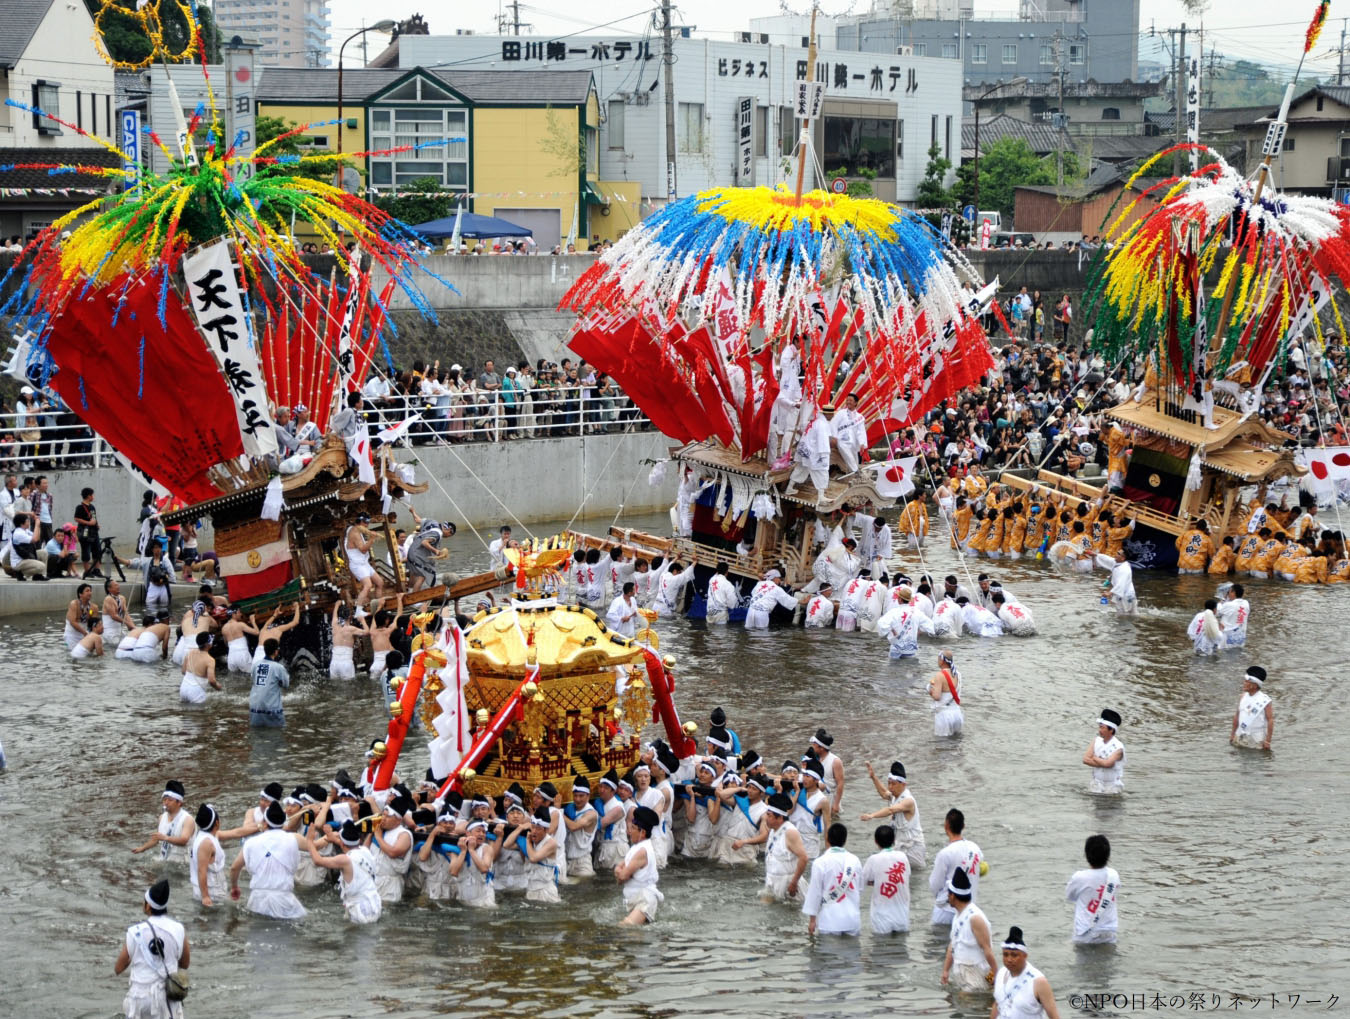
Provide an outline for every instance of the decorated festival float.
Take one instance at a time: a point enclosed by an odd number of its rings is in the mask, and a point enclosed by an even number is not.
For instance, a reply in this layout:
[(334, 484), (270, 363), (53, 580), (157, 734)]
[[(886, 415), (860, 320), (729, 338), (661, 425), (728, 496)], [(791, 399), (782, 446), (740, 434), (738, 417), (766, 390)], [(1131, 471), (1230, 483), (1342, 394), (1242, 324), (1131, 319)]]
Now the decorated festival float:
[(993, 367), (980, 319), (983, 283), (961, 254), (923, 218), (878, 200), (802, 189), (810, 145), (809, 120), (818, 113), (822, 86), (812, 82), (813, 41), (806, 80), (799, 83), (796, 189), (716, 188), (673, 201), (630, 231), (579, 278), (560, 303), (579, 317), (568, 345), (590, 364), (610, 375), (673, 443), (669, 461), (681, 481), (670, 539), (615, 529), (603, 536), (575, 535), (579, 544), (697, 561), (702, 583), (718, 561), (750, 585), (776, 567), (793, 586), (810, 578), (817, 520), (830, 524), (850, 511), (878, 513), (913, 488), (902, 463), (868, 461), (871, 446), (889, 447), (901, 430)]
[[(1000, 480), (1023, 491), (1058, 493), (1069, 502), (1103, 499), (1106, 509), (1135, 516), (1138, 524), (1126, 550), (1140, 566), (1173, 567), (1178, 559), (1174, 540), (1203, 518), (1215, 543), (1246, 528), (1240, 493), (1303, 475), (1294, 438), (1259, 417), (1262, 388), (1309, 329), (1322, 340), (1322, 314), (1328, 308), (1339, 336), (1347, 335), (1333, 294), (1350, 276), (1350, 208), (1326, 198), (1281, 193), (1271, 185), (1271, 161), (1283, 144), (1297, 73), (1264, 140), (1262, 164), (1246, 179), (1209, 148), (1191, 143), (1160, 152), (1138, 170), (1123, 194), (1160, 161), (1182, 150), (1193, 161), (1190, 173), (1164, 179), (1142, 191), (1103, 232), (1113, 246), (1094, 265), (1084, 302), (1087, 320), (1094, 325), (1092, 345), (1110, 363), (1144, 363), (1146, 377), (1129, 400), (1105, 412), (1113, 430), (1107, 441), (1114, 456), (1129, 456), (1119, 490), (1042, 470), (1030, 479), (1006, 472)], [(1305, 57), (1327, 16), (1321, 3), (1307, 32)], [(1132, 212), (1145, 200), (1157, 206), (1126, 227)]]
[[(189, 5), (161, 0), (118, 14), (139, 19), (156, 48), (144, 62), (187, 55), (163, 53), (162, 19), (170, 13), (187, 23), (209, 98), (185, 118), (172, 77), (165, 78), (177, 124), (172, 139), (146, 132), (168, 164), (160, 175), (137, 165), (36, 167), (54, 173), (100, 174), (117, 187), (56, 221), (28, 244), (0, 285), (13, 295), (0, 311), (14, 323), (17, 373), (54, 393), (114, 449), (120, 461), (159, 495), (172, 494), (178, 508), (162, 517), (165, 524), (210, 518), (219, 568), (232, 604), (259, 615), (291, 603), (325, 611), (352, 587), (343, 536), (361, 518), (392, 547), (391, 506), (428, 487), (389, 454), (409, 421), (374, 435), (347, 403), (385, 348), (389, 301), (398, 288), (427, 316), (432, 315), (416, 284), (418, 236), (379, 209), (334, 185), (334, 156), (280, 154), (285, 140), (320, 125), (304, 125), (249, 150), (243, 131), (227, 136), (198, 24)], [(447, 594), (440, 584), (413, 591), (401, 563), (371, 556), (388, 592), (410, 605)], [(287, 638), (287, 658), (298, 640), (322, 662), (328, 628), (324, 611)], [(332, 246), (336, 267), (322, 276), (301, 258), (297, 229)], [(278, 415), (296, 413), (298, 450), (279, 449)], [(110, 145), (43, 110), (30, 111), (108, 149)], [(458, 595), (501, 583), (500, 574), (466, 581)]]
[(562, 587), (557, 571), (570, 557), (567, 548), (508, 549), (514, 570), (514, 588), (504, 603), (477, 613), (463, 632), (433, 612), (413, 617), (421, 632), (413, 639), (413, 663), (407, 679), (395, 682), (388, 735), (379, 747), (374, 783), (377, 794), (390, 789), (404, 741), (415, 718), (420, 718), (428, 734), (431, 769), (445, 791), (486, 797), (500, 796), (515, 783), (528, 791), (547, 781), (564, 790), (583, 777), (593, 790), (609, 769), (622, 775), (637, 765), (643, 746), (642, 730), (649, 721), (662, 727), (672, 751), (681, 758), (695, 752), (694, 723), (681, 724), (674, 701), (676, 659), (658, 655), (659, 639), (650, 626), (653, 614), (645, 613), (648, 626), (629, 639), (612, 631), (591, 609), (563, 603), (548, 592)]

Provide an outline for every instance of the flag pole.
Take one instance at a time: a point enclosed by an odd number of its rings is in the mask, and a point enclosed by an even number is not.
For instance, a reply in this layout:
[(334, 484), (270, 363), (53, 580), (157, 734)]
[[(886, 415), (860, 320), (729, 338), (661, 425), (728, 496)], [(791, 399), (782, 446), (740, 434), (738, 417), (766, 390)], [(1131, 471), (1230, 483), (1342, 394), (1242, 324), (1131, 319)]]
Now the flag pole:
[[(798, 163), (795, 196), (795, 203), (800, 207), (803, 192), (806, 156), (809, 145), (809, 99), (808, 97), (807, 116), (802, 119), (798, 148)], [(806, 77), (809, 98), (810, 89), (814, 82), (817, 53), (815, 26), (817, 9), (813, 3), (811, 16)]]

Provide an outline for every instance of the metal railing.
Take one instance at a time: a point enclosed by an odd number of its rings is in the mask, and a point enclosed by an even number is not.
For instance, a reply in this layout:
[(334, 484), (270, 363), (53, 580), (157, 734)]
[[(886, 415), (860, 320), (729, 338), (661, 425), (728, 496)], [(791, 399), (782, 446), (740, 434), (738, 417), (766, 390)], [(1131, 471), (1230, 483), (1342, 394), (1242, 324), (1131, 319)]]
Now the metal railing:
[(365, 400), (366, 416), (372, 432), (398, 424), (414, 414), (419, 415), (405, 441), (413, 445), (432, 445), (442, 443), (487, 442), (611, 433), (652, 429), (651, 421), (622, 393), (600, 396), (593, 386), (535, 390), (517, 394), (509, 401), (501, 391), (475, 391), (442, 396), (399, 395)]
[(117, 466), (118, 462), (107, 444), (68, 410), (26, 414), (22, 420), (18, 414), (0, 415), (0, 470), (8, 473)]
[[(598, 396), (594, 387), (571, 387), (564, 389), (536, 389), (507, 402), (498, 391), (462, 393), (449, 398), (399, 395), (366, 402), (366, 415), (372, 433), (418, 415), (403, 443), (417, 446), (447, 443), (492, 442), (651, 430), (651, 421), (622, 393)], [(0, 415), (0, 472), (13, 473), (117, 467), (119, 463), (109, 445), (69, 411), (60, 410), (24, 415)]]

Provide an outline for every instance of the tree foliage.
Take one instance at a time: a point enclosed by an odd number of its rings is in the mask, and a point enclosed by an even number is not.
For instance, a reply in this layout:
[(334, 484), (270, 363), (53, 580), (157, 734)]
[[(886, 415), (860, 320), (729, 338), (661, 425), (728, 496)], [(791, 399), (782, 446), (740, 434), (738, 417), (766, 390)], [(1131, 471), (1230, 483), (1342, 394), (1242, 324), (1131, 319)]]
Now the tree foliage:
[(918, 187), (917, 200), (918, 207), (928, 209), (939, 209), (950, 208), (954, 202), (953, 192), (943, 185), (952, 162), (943, 157), (941, 146), (935, 141), (927, 151), (928, 161), (923, 179)]
[[(992, 144), (982, 153), (978, 163), (979, 171), (978, 205), (980, 210), (998, 210), (1006, 218), (1012, 216), (1016, 187), (1020, 185), (1037, 186), (1053, 186), (1056, 182), (1056, 156), (1052, 153), (1043, 158), (1038, 157), (1024, 140), (1005, 137)], [(959, 168), (954, 192), (959, 205), (975, 204), (975, 161), (971, 160)], [(1063, 153), (1064, 188), (1070, 189), (1083, 179), (1084, 173), (1076, 152), (1066, 148)]]
[[(137, 0), (116, 0), (100, 22), (105, 50), (114, 60), (134, 64), (145, 60), (151, 53), (151, 42), (143, 26), (135, 15)], [(190, 28), (186, 19), (174, 3), (163, 3), (156, 8), (163, 20), (162, 30), (165, 46), (171, 53), (187, 53), (179, 62), (193, 62), (199, 59), (195, 46), (191, 46)], [(221, 38), (211, 8), (203, 3), (196, 8), (209, 63), (221, 63)], [(91, 16), (97, 15), (103, 4), (98, 0), (84, 0)]]
[(553, 166), (546, 174), (551, 177), (576, 179), (587, 160), (587, 144), (585, 134), (579, 129), (574, 111), (561, 111), (550, 106), (546, 111), (546, 133), (539, 143), (540, 150), (552, 161)]

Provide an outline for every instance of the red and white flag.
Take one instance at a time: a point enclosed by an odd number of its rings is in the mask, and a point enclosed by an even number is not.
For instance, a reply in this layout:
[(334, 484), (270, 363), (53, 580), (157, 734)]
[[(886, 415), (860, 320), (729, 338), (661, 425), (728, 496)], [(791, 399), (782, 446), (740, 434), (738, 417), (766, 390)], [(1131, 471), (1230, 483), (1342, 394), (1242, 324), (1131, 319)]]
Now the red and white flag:
[(1341, 446), (1305, 449), (1300, 451), (1299, 459), (1307, 468), (1317, 482), (1333, 482), (1350, 478), (1350, 447)]
[(906, 496), (915, 490), (913, 474), (918, 457), (913, 456), (884, 462), (872, 466), (876, 476), (876, 488), (879, 495), (888, 498), (898, 498)]

